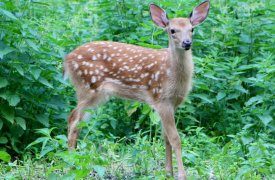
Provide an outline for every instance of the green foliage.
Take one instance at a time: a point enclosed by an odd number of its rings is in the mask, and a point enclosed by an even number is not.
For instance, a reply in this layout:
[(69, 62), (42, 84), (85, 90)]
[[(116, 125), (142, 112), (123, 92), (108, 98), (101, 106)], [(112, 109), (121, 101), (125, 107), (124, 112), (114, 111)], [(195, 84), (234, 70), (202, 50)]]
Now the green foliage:
[[(66, 152), (66, 120), (68, 113), (75, 105), (74, 91), (62, 78), (62, 60), (65, 55), (79, 45), (92, 40), (110, 40), (130, 43), (152, 48), (167, 47), (167, 37), (163, 31), (155, 27), (150, 19), (148, 9), (149, 0), (141, 1), (108, 0), (88, 1), (68, 1), (60, 0), (41, 1), (5, 0), (0, 2), (0, 155), (1, 167), (0, 176), (8, 179), (28, 177), (55, 179), (62, 178), (72, 179), (89, 178), (147, 179), (152, 178), (165, 179), (164, 164), (164, 148), (162, 144), (160, 119), (147, 105), (138, 102), (124, 101), (114, 98), (109, 103), (94, 110), (87, 110), (91, 115), (91, 121), (78, 124), (82, 131), (78, 151)], [(190, 179), (206, 179), (211, 177), (219, 179), (274, 179), (274, 154), (275, 70), (274, 13), (275, 3), (270, 0), (253, 1), (249, 0), (218, 1), (212, 0), (210, 12), (207, 21), (194, 30), (193, 51), (196, 68), (193, 89), (185, 104), (181, 105), (176, 114), (176, 121), (182, 137), (183, 157)], [(200, 1), (169, 0), (156, 3), (165, 8), (170, 18), (188, 15)]]

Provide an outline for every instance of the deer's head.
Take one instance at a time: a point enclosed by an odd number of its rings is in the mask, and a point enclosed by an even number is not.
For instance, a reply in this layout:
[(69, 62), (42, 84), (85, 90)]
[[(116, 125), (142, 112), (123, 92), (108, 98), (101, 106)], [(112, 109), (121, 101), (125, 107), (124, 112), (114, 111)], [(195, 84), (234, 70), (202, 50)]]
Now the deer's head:
[(169, 20), (165, 11), (157, 5), (153, 4), (150, 5), (150, 11), (151, 17), (153, 21), (157, 26), (162, 28), (166, 30), (169, 36), (169, 40), (171, 45), (177, 48), (188, 50), (191, 48), (192, 42), (192, 34), (194, 27), (202, 23), (206, 18), (207, 17), (210, 5), (210, 2), (207, 0), (195, 7), (188, 18), (176, 18)]

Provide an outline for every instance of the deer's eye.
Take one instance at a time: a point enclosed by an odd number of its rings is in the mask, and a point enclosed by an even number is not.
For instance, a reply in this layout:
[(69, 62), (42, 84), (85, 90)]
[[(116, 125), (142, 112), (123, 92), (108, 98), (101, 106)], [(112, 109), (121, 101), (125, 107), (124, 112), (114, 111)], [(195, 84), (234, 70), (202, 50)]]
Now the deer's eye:
[(177, 32), (173, 29), (171, 29), (171, 34), (175, 34)]
[(192, 33), (194, 30), (194, 28), (192, 28), (191, 31)]

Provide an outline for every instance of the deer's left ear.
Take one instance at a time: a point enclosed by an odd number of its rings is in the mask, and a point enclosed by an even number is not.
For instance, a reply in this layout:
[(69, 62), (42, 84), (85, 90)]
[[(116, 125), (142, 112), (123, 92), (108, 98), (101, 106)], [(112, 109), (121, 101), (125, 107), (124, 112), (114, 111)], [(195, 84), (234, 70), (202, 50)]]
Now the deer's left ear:
[(190, 17), (190, 21), (193, 26), (196, 26), (200, 24), (207, 18), (209, 10), (210, 4), (209, 0), (206, 0), (196, 7), (194, 9), (191, 13), (189, 19)]

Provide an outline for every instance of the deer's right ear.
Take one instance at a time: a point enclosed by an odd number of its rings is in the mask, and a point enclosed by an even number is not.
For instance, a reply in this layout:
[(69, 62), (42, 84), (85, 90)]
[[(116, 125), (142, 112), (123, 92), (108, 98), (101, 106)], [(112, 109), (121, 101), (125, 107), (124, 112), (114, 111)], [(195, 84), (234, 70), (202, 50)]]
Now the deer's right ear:
[(158, 6), (154, 4), (150, 4), (150, 14), (153, 21), (158, 27), (165, 28), (169, 23), (169, 21), (165, 11), (161, 8)]

